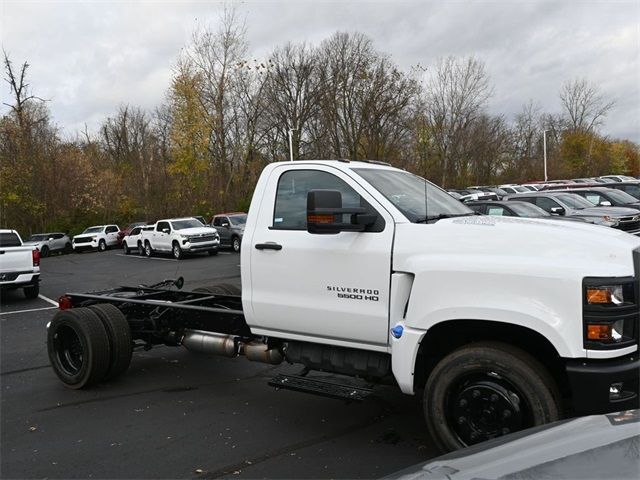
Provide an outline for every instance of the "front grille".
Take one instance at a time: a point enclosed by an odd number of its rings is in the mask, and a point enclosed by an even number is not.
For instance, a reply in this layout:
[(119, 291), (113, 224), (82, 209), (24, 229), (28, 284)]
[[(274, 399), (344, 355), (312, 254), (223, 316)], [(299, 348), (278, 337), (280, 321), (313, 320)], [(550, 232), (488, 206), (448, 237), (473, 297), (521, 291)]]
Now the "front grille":
[(92, 239), (91, 237), (86, 237), (82, 238), (78, 238), (74, 239), (74, 243), (77, 244), (91, 243)]
[(640, 220), (634, 220), (634, 217), (625, 217), (620, 219), (620, 222), (616, 228), (626, 231), (634, 231), (640, 229)]
[(215, 240), (215, 236), (213, 235), (205, 235), (207, 236), (195, 237), (190, 237), (189, 239), (190, 243), (195, 243), (210, 242)]

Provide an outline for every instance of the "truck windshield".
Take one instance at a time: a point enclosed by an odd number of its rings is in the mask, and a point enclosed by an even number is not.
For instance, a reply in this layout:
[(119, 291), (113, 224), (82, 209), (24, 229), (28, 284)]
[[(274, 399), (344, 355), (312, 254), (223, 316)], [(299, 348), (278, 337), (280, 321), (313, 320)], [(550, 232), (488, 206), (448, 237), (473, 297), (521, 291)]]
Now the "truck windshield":
[(471, 215), (476, 215), (473, 211), (454, 198), (445, 191), (424, 179), (408, 172), (394, 170), (380, 169), (357, 168), (352, 170), (362, 177), (377, 190), (413, 223), (420, 223), (443, 218)]
[(229, 219), (233, 225), (242, 225), (246, 224), (247, 217), (246, 213), (241, 215), (233, 215), (229, 216)]
[(82, 232), (83, 234), (94, 233), (98, 233), (102, 231), (104, 227), (100, 226), (96, 226), (94, 227), (90, 227), (84, 230), (86, 231)]
[(190, 228), (202, 228), (203, 224), (199, 221), (194, 218), (188, 219), (173, 221), (171, 223), (173, 230), (180, 230)]

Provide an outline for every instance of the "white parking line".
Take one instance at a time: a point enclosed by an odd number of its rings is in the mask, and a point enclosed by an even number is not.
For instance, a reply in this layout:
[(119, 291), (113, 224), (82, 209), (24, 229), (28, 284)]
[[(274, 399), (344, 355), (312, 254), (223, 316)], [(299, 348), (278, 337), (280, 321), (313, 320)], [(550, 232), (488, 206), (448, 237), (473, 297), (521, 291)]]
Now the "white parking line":
[(22, 310), (6, 312), (0, 313), (0, 316), (15, 314), (20, 313), (24, 313), (31, 312), (40, 311), (58, 308), (56, 305), (56, 307), (50, 306), (52, 307), (46, 307), (31, 309)]
[(170, 261), (175, 262), (178, 260), (173, 259), (154, 257), (138, 256), (132, 255), (116, 254), (116, 256), (118, 256), (130, 258), (145, 259), (151, 260), (155, 260)]
[(41, 294), (39, 294), (38, 297), (43, 300), (49, 303), (55, 307), (57, 308), (59, 306), (58, 302), (51, 299)]

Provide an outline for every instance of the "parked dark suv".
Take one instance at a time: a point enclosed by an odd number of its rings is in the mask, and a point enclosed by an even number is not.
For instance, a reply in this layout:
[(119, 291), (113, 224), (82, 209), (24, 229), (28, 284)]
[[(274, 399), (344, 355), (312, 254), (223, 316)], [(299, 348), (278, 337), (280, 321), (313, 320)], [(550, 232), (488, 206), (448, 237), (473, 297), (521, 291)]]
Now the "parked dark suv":
[(563, 192), (542, 192), (514, 195), (506, 198), (510, 201), (525, 201), (538, 206), (552, 215), (556, 215), (582, 217), (587, 221), (595, 224), (623, 230), (636, 235), (640, 235), (640, 212), (634, 208), (599, 206), (595, 206), (578, 194)]
[(220, 236), (220, 246), (231, 246), (235, 252), (239, 252), (246, 222), (247, 214), (243, 212), (234, 212), (230, 213), (224, 213), (216, 215), (212, 218), (211, 226), (215, 228)]
[(640, 211), (640, 200), (639, 200), (623, 191), (618, 190), (606, 187), (597, 187), (595, 188), (586, 188), (566, 190), (569, 192), (577, 194), (586, 199), (595, 206), (612, 206), (634, 208)]

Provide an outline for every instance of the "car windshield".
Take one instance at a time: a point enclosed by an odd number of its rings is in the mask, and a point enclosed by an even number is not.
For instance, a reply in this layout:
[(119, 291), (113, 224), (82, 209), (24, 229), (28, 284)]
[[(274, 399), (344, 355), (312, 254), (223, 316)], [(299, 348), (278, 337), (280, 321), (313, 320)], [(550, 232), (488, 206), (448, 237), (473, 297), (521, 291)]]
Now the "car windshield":
[(625, 204), (637, 203), (638, 199), (627, 193), (623, 191), (610, 189), (612, 191), (606, 193), (607, 196), (611, 198), (618, 203)]
[(96, 226), (94, 227), (90, 227), (86, 229), (86, 230), (81, 233), (85, 234), (94, 233), (98, 233), (102, 231), (104, 227), (100, 226)]
[(173, 221), (170, 222), (174, 230), (180, 230), (190, 228), (199, 228), (204, 227), (202, 223), (194, 218), (190, 218), (192, 219), (188, 219)]
[(580, 196), (576, 194), (563, 194), (556, 197), (563, 202), (571, 208), (580, 209), (588, 208), (592, 208), (594, 205), (587, 200)]
[(246, 224), (247, 219), (247, 215), (245, 214), (242, 214), (238, 215), (233, 215), (229, 216), (229, 219), (232, 225), (242, 225)]
[(362, 177), (376, 189), (413, 223), (425, 222), (432, 219), (471, 215), (475, 213), (443, 190), (424, 179), (408, 172), (384, 169), (357, 168), (352, 170)]
[(552, 216), (541, 208), (535, 205), (528, 203), (519, 203), (513, 202), (508, 205), (516, 212), (518, 216), (523, 217), (535, 217)]
[(48, 235), (42, 234), (38, 235), (31, 235), (28, 240), (30, 242), (37, 242), (46, 240), (49, 238)]

